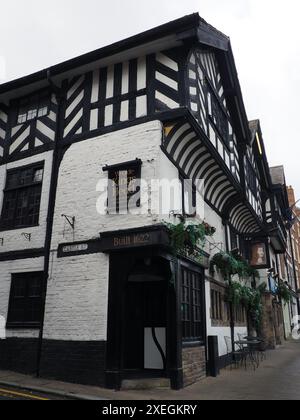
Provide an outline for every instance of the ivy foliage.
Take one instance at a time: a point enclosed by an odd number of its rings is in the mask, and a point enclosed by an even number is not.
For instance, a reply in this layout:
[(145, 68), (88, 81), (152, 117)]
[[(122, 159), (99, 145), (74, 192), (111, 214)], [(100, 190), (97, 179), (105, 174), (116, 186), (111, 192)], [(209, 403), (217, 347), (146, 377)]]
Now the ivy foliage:
[(184, 254), (193, 255), (197, 254), (197, 250), (204, 247), (206, 241), (206, 237), (213, 236), (216, 231), (217, 230), (206, 223), (194, 224), (186, 224), (184, 221), (177, 224), (166, 223), (166, 227), (168, 228), (170, 238), (171, 246), (173, 250), (176, 255), (180, 254)]
[(259, 278), (259, 272), (251, 267), (246, 260), (239, 256), (234, 255), (231, 253), (220, 252), (220, 253), (215, 254), (211, 260), (210, 266), (210, 270), (211, 274), (214, 274), (216, 268), (218, 272), (220, 272), (223, 277), (225, 281), (229, 281), (231, 278), (231, 276), (237, 275), (241, 278)]
[(292, 300), (292, 296), (293, 296), (290, 290), (286, 284), (284, 282), (280, 281), (277, 289), (276, 294), (283, 302), (287, 304), (291, 302)]
[(263, 284), (256, 289), (243, 285), (238, 282), (231, 282), (229, 285), (227, 295), (227, 301), (231, 303), (236, 307), (242, 305), (246, 309), (250, 316), (253, 324), (258, 328), (261, 324), (262, 317), (263, 311), (263, 295), (266, 290), (266, 286), (267, 285)]

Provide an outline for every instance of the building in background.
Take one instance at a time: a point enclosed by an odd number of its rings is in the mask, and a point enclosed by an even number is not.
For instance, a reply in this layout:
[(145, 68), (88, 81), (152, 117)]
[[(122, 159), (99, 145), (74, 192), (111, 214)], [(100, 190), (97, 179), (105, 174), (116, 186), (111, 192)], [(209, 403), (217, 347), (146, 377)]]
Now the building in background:
[(291, 336), (295, 320), (299, 312), (299, 307), (297, 291), (298, 287), (297, 270), (298, 272), (297, 261), (297, 257), (295, 257), (295, 229), (294, 224), (297, 220), (296, 215), (292, 214), (291, 213), (290, 209), (296, 202), (290, 203), (288, 193), (285, 174), (283, 165), (270, 168), (273, 185), (273, 191), (275, 195), (277, 203), (281, 205), (282, 219), (284, 222), (282, 225), (282, 230), (286, 232), (287, 240), (287, 244), (286, 253), (277, 258), (276, 267), (276, 273), (280, 282), (289, 288), (291, 295), (291, 300), (287, 302), (282, 301), (283, 314), (286, 339)]
[(294, 278), (294, 288), (297, 292), (298, 298), (297, 296), (298, 314), (300, 314), (299, 296), (300, 288), (300, 208), (296, 206), (299, 200), (298, 200), (295, 194), (295, 192), (292, 186), (288, 186), (287, 189), (289, 203), (289, 207), (291, 211), (290, 236), (289, 259), (289, 266), (292, 267), (292, 274), (291, 274)]

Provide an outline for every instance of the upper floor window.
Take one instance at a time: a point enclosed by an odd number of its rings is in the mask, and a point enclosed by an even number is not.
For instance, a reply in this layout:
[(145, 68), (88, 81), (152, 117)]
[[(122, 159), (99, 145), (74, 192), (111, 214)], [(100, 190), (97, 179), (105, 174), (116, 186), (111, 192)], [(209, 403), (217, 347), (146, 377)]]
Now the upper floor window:
[(18, 105), (17, 123), (20, 124), (48, 115), (49, 111), (50, 103), (50, 96), (48, 91), (43, 91), (33, 95), (23, 98), (19, 100)]
[(44, 166), (43, 163), (39, 163), (30, 166), (14, 169), (7, 172), (6, 186), (4, 192), (3, 205), (2, 209), (1, 224), (1, 229), (8, 229), (19, 228), (37, 225), (39, 220), (40, 202), (42, 189), (43, 171)]
[(247, 179), (248, 185), (251, 191), (256, 198), (257, 196), (257, 191), (258, 193), (257, 184), (257, 179), (255, 171), (253, 167), (248, 158), (246, 160), (246, 165)]
[(40, 326), (41, 318), (42, 288), (43, 272), (32, 272), (30, 273), (21, 273), (12, 275), (11, 289), (10, 296), (8, 313), (7, 326), (9, 328), (25, 328), (23, 327), (31, 328)]
[(209, 114), (211, 119), (218, 131), (221, 137), (225, 144), (229, 145), (229, 127), (228, 118), (215, 93), (210, 88), (208, 95), (208, 100)]
[(136, 160), (122, 164), (105, 167), (103, 170), (108, 172), (108, 200), (107, 209), (109, 214), (128, 214), (128, 212), (133, 211), (140, 207), (141, 201), (140, 190), (141, 168), (142, 162), (138, 159)]
[(182, 186), (182, 203), (183, 215), (187, 217), (195, 217), (196, 213), (197, 195), (196, 188), (192, 181), (187, 179), (181, 178), (180, 179)]

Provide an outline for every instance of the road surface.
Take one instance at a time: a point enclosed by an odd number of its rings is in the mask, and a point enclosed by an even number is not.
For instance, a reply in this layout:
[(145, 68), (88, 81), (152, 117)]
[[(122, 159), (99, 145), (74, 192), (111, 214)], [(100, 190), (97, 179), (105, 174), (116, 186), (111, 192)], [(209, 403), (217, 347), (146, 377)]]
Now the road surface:
[(52, 396), (38, 393), (24, 390), (15, 388), (5, 387), (0, 386), (0, 400), (10, 401), (13, 400), (25, 400), (42, 401), (57, 400), (62, 399), (64, 398), (59, 398)]

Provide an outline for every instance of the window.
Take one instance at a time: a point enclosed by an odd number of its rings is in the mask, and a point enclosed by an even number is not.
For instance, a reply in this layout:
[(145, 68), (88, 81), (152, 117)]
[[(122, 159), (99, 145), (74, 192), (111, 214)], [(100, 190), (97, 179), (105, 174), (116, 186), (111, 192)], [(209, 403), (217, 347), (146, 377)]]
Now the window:
[(231, 228), (230, 231), (230, 240), (231, 250), (239, 249), (239, 236), (234, 229)]
[(209, 110), (209, 114), (211, 119), (218, 131), (225, 144), (229, 145), (229, 127), (228, 118), (218, 99), (216, 95), (212, 90), (213, 89), (209, 89), (208, 98)]
[(184, 341), (202, 341), (204, 337), (203, 336), (203, 328), (202, 285), (201, 278), (200, 274), (190, 271), (184, 268), (182, 271), (182, 333)]
[(257, 196), (258, 191), (257, 188), (257, 179), (255, 171), (253, 167), (248, 158), (246, 160), (246, 169), (248, 186), (251, 191), (256, 198)]
[(187, 179), (181, 178), (180, 180), (182, 184), (182, 203), (183, 215), (185, 216), (194, 217), (196, 214), (196, 188), (193, 184), (192, 181)]
[(142, 162), (139, 160), (104, 168), (104, 171), (108, 171), (108, 177), (109, 181), (108, 190), (108, 214), (126, 214), (130, 211), (140, 207), (140, 189), (141, 167)]
[(42, 297), (42, 288), (43, 272), (33, 272), (31, 273), (13, 274), (12, 277), (10, 297), (9, 304), (7, 326), (9, 328), (19, 328), (28, 327), (32, 328), (40, 326), (41, 319)]
[(30, 166), (11, 170), (7, 172), (6, 186), (4, 191), (4, 195), (1, 222), (1, 229), (8, 229), (19, 228), (37, 225), (39, 220), (40, 203), (42, 187), (43, 173), (43, 163), (41, 163)]
[(221, 293), (221, 292), (211, 289), (211, 318), (216, 321), (222, 321), (223, 319), (223, 297)]
[(50, 106), (50, 95), (48, 91), (45, 91), (20, 99), (18, 103), (18, 107), (17, 124), (20, 124), (48, 115)]
[(235, 323), (239, 325), (246, 325), (247, 323), (247, 317), (245, 308), (243, 305), (239, 305), (234, 307), (234, 315)]

